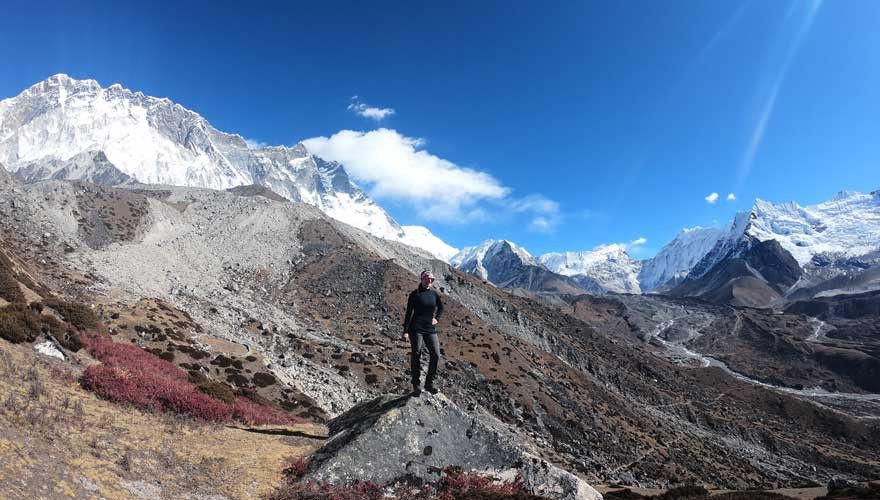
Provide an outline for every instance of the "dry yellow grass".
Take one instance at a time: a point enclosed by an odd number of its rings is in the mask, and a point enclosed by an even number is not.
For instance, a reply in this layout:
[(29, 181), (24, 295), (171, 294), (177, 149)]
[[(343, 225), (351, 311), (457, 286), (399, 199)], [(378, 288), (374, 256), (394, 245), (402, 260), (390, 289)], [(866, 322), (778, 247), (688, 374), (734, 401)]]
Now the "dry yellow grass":
[[(291, 435), (260, 434), (243, 429), (185, 421), (176, 417), (150, 414), (104, 401), (81, 389), (76, 380), (78, 372), (71, 364), (38, 355), (28, 345), (12, 345), (0, 339), (0, 499), (73, 498), (204, 498), (257, 498), (277, 487), (288, 461), (315, 451), (321, 440)], [(306, 424), (290, 427), (290, 431), (320, 437), (327, 432), (321, 425)]]

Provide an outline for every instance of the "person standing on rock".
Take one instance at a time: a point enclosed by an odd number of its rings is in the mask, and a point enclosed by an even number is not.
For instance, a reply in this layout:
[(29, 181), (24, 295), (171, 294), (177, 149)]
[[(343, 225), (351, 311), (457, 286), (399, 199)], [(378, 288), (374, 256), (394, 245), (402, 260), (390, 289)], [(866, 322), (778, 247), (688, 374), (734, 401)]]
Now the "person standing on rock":
[(421, 352), (423, 345), (427, 346), (429, 354), (429, 365), (424, 388), (433, 395), (438, 391), (433, 384), (439, 362), (440, 348), (437, 332), (435, 327), (443, 311), (443, 306), (440, 295), (432, 287), (434, 276), (430, 271), (426, 270), (420, 274), (420, 283), (417, 289), (411, 292), (408, 298), (402, 340), (411, 342), (411, 379), (413, 387), (413, 395), (417, 396), (421, 394), (420, 380), (421, 368)]

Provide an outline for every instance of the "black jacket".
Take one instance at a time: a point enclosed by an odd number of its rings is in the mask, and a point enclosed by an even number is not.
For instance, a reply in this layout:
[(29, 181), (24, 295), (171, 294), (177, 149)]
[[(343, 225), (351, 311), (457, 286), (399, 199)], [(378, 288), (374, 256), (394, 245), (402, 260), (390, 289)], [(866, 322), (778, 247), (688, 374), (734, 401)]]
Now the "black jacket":
[(414, 333), (427, 334), (436, 333), (435, 326), (431, 323), (433, 318), (439, 319), (443, 311), (443, 306), (440, 295), (433, 289), (424, 289), (420, 284), (419, 288), (410, 293), (408, 298), (406, 312), (403, 326), (405, 333)]

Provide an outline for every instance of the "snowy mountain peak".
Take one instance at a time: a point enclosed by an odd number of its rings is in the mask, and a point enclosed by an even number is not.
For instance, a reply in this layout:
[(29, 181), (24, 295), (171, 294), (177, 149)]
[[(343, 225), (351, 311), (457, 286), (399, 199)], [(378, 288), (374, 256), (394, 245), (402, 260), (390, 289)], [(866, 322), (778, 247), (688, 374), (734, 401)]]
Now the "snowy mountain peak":
[[(691, 277), (700, 277), (720, 261), (747, 247), (741, 244), (750, 239), (761, 241), (776, 240), (798, 263), (803, 268), (826, 267), (835, 261), (855, 259), (877, 252), (880, 247), (880, 198), (874, 194), (864, 194), (854, 191), (841, 191), (828, 201), (810, 206), (801, 206), (794, 202), (776, 204), (758, 199), (750, 211), (738, 213), (727, 230), (700, 262), (696, 264), (690, 273)], [(835, 271), (831, 269), (820, 270), (826, 277), (833, 276)]]
[(96, 80), (76, 80), (65, 74), (57, 74), (32, 86), (17, 96), (0, 101), (0, 160), (12, 173), (28, 167), (30, 177), (82, 174), (86, 172), (104, 171), (108, 168), (91, 168), (79, 162), (74, 169), (61, 165), (86, 152), (102, 151), (105, 160), (121, 173), (138, 182), (222, 189), (253, 184), (264, 186), (288, 199), (313, 204), (330, 216), (383, 238), (415, 244), (438, 257), (448, 256), (451, 248), (424, 229), (404, 229), (351, 180), (342, 165), (325, 161), (310, 154), (304, 145), (251, 149), (240, 135), (220, 132), (197, 113), (165, 98), (150, 97), (115, 84), (103, 89)]
[(538, 261), (552, 271), (562, 275), (575, 277), (582, 276), (589, 277), (604, 289), (609, 291), (623, 293), (640, 293), (641, 289), (638, 279), (638, 275), (641, 268), (641, 262), (632, 258), (626, 251), (628, 245), (616, 243), (612, 244), (599, 245), (591, 250), (579, 252), (547, 253), (538, 257)]
[(725, 231), (719, 228), (697, 226), (683, 229), (653, 257), (643, 262), (638, 278), (643, 292), (653, 291), (671, 282), (676, 283), (684, 279), (695, 265), (708, 253)]
[(470, 247), (466, 247), (449, 259), (450, 264), (457, 267), (469, 261), (473, 261), (481, 262), (485, 259), (502, 251), (508, 250), (519, 257), (523, 264), (534, 265), (538, 265), (534, 258), (528, 251), (512, 242), (507, 240), (501, 240), (489, 239), (478, 245)]

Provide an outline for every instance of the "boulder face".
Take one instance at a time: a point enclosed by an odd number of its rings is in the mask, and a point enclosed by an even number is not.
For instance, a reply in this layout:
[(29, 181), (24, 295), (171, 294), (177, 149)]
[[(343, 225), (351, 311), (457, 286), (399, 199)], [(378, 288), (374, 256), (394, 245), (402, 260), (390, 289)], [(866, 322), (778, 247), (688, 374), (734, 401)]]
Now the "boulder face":
[(578, 477), (525, 451), (515, 437), (504, 430), (502, 425), (488, 417), (471, 415), (462, 410), (444, 395), (423, 393), (421, 397), (385, 395), (358, 405), (328, 423), (330, 439), (313, 457), (310, 470), (305, 479), (337, 484), (355, 481), (372, 481), (381, 485), (404, 479), (436, 482), (445, 466), (459, 466), (464, 470), (510, 478), (519, 475), (530, 493), (556, 499), (574, 500), (601, 499), (601, 495)]

